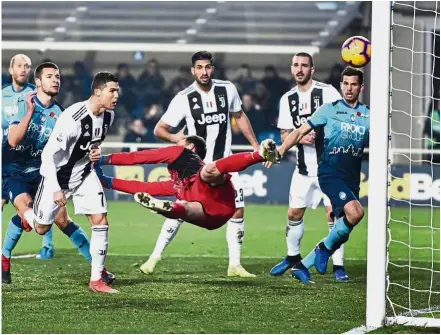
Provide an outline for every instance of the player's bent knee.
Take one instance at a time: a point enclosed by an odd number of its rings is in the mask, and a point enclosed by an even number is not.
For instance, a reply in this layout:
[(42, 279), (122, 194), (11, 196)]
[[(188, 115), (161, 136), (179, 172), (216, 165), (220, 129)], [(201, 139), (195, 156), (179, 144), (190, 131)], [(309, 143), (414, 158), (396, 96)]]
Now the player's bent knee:
[(360, 204), (358, 204), (354, 206), (348, 211), (347, 210), (346, 216), (349, 222), (353, 224), (354, 225), (358, 224), (363, 218), (364, 216), (364, 210)]
[(54, 220), (56, 225), (62, 230), (72, 221), (68, 216), (67, 211), (65, 207), (62, 207), (58, 212), (56, 215)]
[(30, 208), (32, 208), (32, 204), (29, 208), (29, 204), (33, 202), (33, 200), (29, 194), (27, 193), (23, 193), (16, 196), (13, 202), (14, 206), (19, 212), (23, 213)]
[(88, 217), (90, 224), (94, 226), (97, 225), (107, 225), (109, 224), (107, 218), (107, 213), (102, 213), (98, 214), (88, 215)]
[(52, 225), (43, 225), (36, 222), (35, 223), (35, 232), (40, 235), (44, 235), (50, 230), (51, 226)]
[(305, 209), (301, 208), (289, 208), (288, 211), (288, 219), (292, 221), (298, 221), (302, 220), (305, 212)]

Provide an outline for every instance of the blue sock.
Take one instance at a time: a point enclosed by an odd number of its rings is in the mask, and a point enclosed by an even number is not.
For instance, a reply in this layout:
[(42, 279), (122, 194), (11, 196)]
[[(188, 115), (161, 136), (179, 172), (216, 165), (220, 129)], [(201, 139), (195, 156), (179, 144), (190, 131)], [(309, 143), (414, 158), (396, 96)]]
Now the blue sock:
[(52, 225), (50, 229), (45, 235), (43, 235), (42, 247), (45, 247), (49, 249), (53, 249), (53, 230)]
[(13, 250), (18, 242), (23, 232), (23, 229), (21, 225), (21, 218), (17, 215), (15, 215), (11, 220), (8, 225), (7, 231), (6, 232), (3, 246), (2, 253), (5, 257), (10, 258)]
[(312, 267), (314, 265), (315, 259), (315, 246), (314, 248), (306, 257), (302, 259), (301, 263), (308, 269)]
[(70, 222), (62, 232), (69, 237), (72, 242), (79, 251), (90, 264), (92, 259), (90, 252), (90, 243), (88, 238), (84, 230), (76, 224), (74, 222)]
[(345, 216), (339, 219), (334, 225), (333, 229), (329, 233), (327, 237), (323, 241), (326, 248), (332, 251), (334, 251), (340, 247), (344, 243), (348, 240), (353, 227), (347, 220)]

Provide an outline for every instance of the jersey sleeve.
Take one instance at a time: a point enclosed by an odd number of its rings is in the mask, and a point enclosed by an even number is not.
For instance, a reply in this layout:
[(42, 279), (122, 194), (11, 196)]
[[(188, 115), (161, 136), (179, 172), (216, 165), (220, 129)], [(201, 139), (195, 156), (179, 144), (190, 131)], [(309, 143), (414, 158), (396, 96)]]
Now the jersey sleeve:
[(314, 128), (328, 124), (327, 123), (329, 114), (332, 112), (332, 104), (330, 103), (326, 103), (328, 104), (324, 104), (310, 117), (312, 118), (307, 121), (312, 128)]
[(282, 96), (279, 107), (279, 115), (277, 127), (280, 129), (294, 129), (295, 127), (292, 120), (291, 113), (289, 107), (289, 102), (287, 96)]
[(17, 102), (17, 105), (12, 108), (12, 112), (8, 115), (6, 116), (9, 125), (14, 125), (19, 124), (23, 117), (26, 115), (27, 111), (27, 102), (22, 100)]
[(230, 97), (229, 106), (229, 112), (232, 113), (236, 113), (241, 111), (242, 109), (242, 101), (238, 92), (234, 84), (230, 84), (232, 85), (229, 85)]
[(183, 104), (188, 103), (181, 97), (184, 97), (180, 95), (176, 95), (172, 100), (169, 105), (167, 110), (160, 119), (167, 124), (172, 127), (177, 127), (181, 121), (185, 118), (185, 110), (186, 106)]
[(61, 114), (56, 123), (54, 128), (48, 141), (48, 145), (54, 146), (64, 151), (66, 151), (68, 147), (69, 142), (73, 139), (77, 137), (78, 128), (76, 123), (69, 114)]
[(127, 180), (113, 178), (112, 189), (120, 191), (131, 194), (134, 194), (140, 192), (144, 192), (148, 193), (153, 196), (172, 196), (177, 194), (177, 190), (174, 186), (174, 182), (170, 180), (162, 182), (143, 182), (132, 180)]
[(163, 163), (170, 164), (176, 160), (180, 156), (184, 150), (184, 147), (182, 146), (173, 145), (168, 147), (160, 148), (156, 149), (144, 150), (136, 152), (124, 153), (114, 153), (111, 155), (110, 162), (111, 165), (127, 165), (148, 164), (152, 164)]
[(330, 85), (328, 89), (325, 90), (324, 103), (328, 103), (333, 102), (339, 100), (343, 99), (342, 98), (341, 94), (338, 91), (334, 86)]

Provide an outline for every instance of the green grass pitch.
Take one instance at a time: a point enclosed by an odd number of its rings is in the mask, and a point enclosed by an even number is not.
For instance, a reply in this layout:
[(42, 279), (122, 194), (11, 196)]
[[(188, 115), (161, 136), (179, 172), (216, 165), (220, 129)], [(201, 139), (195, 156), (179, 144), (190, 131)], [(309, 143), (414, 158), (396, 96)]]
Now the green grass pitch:
[[(87, 290), (90, 267), (73, 249), (68, 238), (56, 229), (54, 236), (56, 255), (51, 261), (40, 261), (33, 258), (13, 259), (12, 270), (13, 284), (2, 286), (2, 333), (341, 333), (365, 323), (367, 219), (354, 230), (346, 247), (346, 268), (351, 278), (348, 283), (335, 283), (331, 273), (321, 276), (312, 270), (314, 285), (303, 285), (293, 279), (288, 272), (284, 277), (269, 277), (269, 271), (286, 253), (285, 231), (286, 206), (250, 205), (246, 207), (245, 235), (242, 263), (246, 269), (258, 275), (255, 279), (231, 279), (226, 277), (228, 261), (224, 227), (216, 231), (208, 231), (184, 223), (173, 243), (168, 248), (154, 275), (146, 276), (139, 272), (138, 268), (152, 250), (164, 218), (153, 214), (134, 203), (113, 202), (109, 204), (110, 237), (107, 267), (119, 277), (113, 286), (121, 292), (117, 295), (92, 294)], [(392, 239), (397, 241), (390, 244), (391, 258), (396, 265), (388, 267), (392, 282), (418, 290), (428, 290), (431, 286), (433, 293), (412, 291), (397, 285), (391, 286), (390, 294), (395, 303), (406, 307), (411, 300), (412, 308), (425, 308), (439, 306), (439, 273), (414, 269), (414, 267), (432, 268), (439, 271), (439, 247), (439, 210), (421, 209), (392, 209), (391, 215), (393, 219), (407, 222), (411, 220), (412, 226), (396, 221), (391, 222)], [(328, 233), (323, 208), (307, 212), (305, 219), (305, 234), (302, 244), (302, 254), (306, 255), (317, 241)], [(33, 233), (25, 233), (15, 251), (15, 255), (38, 252), (42, 239)], [(423, 330), (392, 326), (387, 332), (438, 332), (438, 328)], [(13, 211), (12, 206), (8, 204), (3, 214), (3, 234)], [(73, 216), (74, 220), (90, 232), (84, 217)], [(433, 247), (433, 249), (409, 249), (406, 244), (416, 247)], [(396, 313), (406, 312), (396, 306)], [(412, 269), (408, 268), (410, 257)], [(74, 212), (69, 204), (70, 213)]]

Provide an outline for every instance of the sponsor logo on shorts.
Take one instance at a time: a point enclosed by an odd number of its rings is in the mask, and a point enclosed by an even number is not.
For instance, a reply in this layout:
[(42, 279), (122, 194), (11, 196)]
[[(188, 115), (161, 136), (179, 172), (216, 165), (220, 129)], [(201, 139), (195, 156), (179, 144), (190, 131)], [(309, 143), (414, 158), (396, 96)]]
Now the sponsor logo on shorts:
[(347, 196), (345, 192), (339, 192), (339, 196), (341, 200), (346, 200)]
[(41, 209), (39, 212), (39, 216), (38, 214), (40, 220), (41, 219), (43, 218), (43, 213)]

